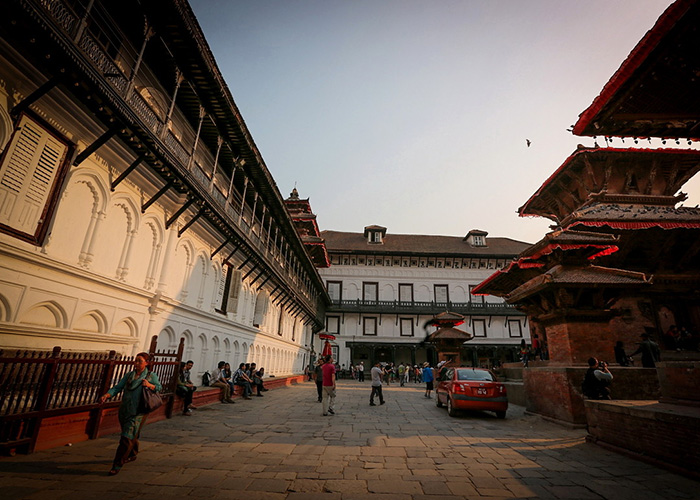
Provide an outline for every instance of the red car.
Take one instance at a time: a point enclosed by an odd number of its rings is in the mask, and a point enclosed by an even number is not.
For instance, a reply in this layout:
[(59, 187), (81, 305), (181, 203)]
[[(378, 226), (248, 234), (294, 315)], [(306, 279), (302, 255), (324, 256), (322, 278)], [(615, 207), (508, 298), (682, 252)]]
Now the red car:
[(508, 407), (507, 392), (503, 383), (497, 382), (496, 376), (488, 370), (477, 368), (448, 368), (440, 378), (436, 389), (437, 407), (447, 406), (449, 416), (456, 416), (458, 410), (479, 410), (494, 411), (499, 419), (505, 418)]

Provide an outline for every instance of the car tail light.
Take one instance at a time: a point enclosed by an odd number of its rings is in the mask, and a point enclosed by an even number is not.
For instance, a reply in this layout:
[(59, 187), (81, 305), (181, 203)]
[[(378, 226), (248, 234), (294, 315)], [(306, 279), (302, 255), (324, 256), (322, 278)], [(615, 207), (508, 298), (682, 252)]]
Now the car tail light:
[(506, 394), (507, 392), (506, 387), (504, 385), (500, 384), (498, 386), (498, 390), (500, 394)]
[(466, 392), (468, 388), (465, 385), (461, 384), (454, 384), (453, 387), (453, 392), (460, 393), (464, 393)]

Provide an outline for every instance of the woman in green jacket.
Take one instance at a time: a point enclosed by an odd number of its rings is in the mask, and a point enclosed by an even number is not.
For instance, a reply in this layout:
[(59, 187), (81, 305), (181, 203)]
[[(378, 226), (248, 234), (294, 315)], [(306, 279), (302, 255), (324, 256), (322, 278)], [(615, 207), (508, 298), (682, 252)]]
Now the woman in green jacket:
[(145, 422), (147, 414), (139, 413), (139, 405), (142, 395), (142, 385), (159, 393), (162, 387), (157, 375), (147, 369), (150, 358), (148, 353), (143, 352), (136, 355), (134, 363), (134, 370), (126, 373), (118, 383), (99, 399), (103, 403), (123, 391), (122, 399), (118, 415), (121, 428), (121, 437), (109, 475), (116, 475), (124, 464), (135, 460), (138, 453), (139, 444), (138, 440), (141, 429)]

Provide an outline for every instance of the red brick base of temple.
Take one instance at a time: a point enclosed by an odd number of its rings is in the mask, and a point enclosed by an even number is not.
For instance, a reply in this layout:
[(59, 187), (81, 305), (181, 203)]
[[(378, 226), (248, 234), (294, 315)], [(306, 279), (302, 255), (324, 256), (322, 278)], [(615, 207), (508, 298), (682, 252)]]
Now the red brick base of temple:
[(658, 401), (585, 401), (585, 407), (588, 424), (588, 441), (670, 469), (695, 478), (700, 478), (700, 432), (700, 395), (697, 390), (700, 380), (700, 360), (660, 362), (657, 367), (661, 393)]
[(654, 401), (585, 401), (588, 424), (588, 441), (657, 465), (664, 466), (674, 471), (700, 479), (700, 435), (697, 431), (700, 427), (700, 407), (676, 405)]
[[(567, 424), (577, 426), (586, 426), (586, 411), (581, 390), (581, 386), (587, 367), (542, 366), (523, 369), (523, 381), (527, 403), (526, 407), (527, 411)], [(659, 396), (657, 373), (655, 369), (627, 367), (610, 367), (614, 377), (611, 390), (613, 399), (646, 400), (657, 400)]]

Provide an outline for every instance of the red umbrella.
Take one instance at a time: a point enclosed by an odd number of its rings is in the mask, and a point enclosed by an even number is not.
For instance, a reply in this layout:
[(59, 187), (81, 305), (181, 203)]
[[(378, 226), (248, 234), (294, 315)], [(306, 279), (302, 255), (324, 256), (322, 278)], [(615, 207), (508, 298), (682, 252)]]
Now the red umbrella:
[(335, 340), (336, 337), (334, 335), (326, 333), (321, 333), (323, 334), (319, 334), (319, 338), (323, 340)]
[(322, 356), (327, 356), (332, 355), (332, 348), (330, 343), (327, 339), (324, 344), (322, 352)]

